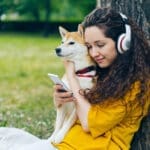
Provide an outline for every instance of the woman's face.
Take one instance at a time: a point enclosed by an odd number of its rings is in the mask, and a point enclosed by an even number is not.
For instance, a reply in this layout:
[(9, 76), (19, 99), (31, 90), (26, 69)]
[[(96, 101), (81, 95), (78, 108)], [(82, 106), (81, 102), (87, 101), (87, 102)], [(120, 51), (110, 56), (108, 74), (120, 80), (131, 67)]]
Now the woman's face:
[(115, 43), (112, 39), (105, 36), (102, 29), (99, 29), (99, 28), (95, 26), (90, 26), (92, 27), (87, 27), (85, 30), (85, 42), (91, 56), (101, 68), (106, 68), (110, 66), (113, 63), (117, 56), (117, 52), (116, 50)]

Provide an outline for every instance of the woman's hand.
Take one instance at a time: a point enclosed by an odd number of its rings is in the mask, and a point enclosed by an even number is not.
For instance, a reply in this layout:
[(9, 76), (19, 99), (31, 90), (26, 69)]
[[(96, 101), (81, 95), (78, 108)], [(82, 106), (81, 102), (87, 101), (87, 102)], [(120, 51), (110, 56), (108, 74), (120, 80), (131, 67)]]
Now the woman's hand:
[(55, 107), (59, 107), (63, 104), (67, 102), (72, 102), (74, 99), (72, 92), (68, 91), (61, 91), (63, 90), (61, 85), (54, 85), (54, 95), (53, 93)]
[(67, 61), (65, 60), (63, 61), (66, 72), (67, 76), (70, 77), (74, 76), (75, 74), (75, 67), (74, 62), (70, 61)]

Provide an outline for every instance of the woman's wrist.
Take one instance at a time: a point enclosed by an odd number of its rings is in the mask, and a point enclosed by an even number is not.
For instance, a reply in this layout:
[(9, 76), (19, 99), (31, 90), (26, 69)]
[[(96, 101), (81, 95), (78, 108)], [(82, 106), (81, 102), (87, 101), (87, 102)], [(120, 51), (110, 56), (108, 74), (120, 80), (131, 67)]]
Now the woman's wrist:
[(75, 72), (68, 70), (66, 72), (68, 79), (72, 79), (76, 78)]

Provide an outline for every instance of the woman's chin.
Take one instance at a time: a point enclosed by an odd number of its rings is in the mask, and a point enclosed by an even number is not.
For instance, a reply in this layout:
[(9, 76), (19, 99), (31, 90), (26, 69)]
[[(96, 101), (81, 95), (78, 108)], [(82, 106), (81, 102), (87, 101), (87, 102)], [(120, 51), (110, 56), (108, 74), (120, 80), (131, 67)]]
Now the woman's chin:
[(105, 68), (109, 67), (109, 64), (101, 63), (97, 65), (101, 68)]

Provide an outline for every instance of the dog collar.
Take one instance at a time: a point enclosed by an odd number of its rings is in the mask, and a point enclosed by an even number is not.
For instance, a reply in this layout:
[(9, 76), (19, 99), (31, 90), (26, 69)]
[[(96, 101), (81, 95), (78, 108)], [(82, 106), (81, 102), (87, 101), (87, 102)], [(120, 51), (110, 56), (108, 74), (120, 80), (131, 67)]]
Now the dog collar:
[(92, 78), (96, 75), (87, 75), (81, 74), (77, 74), (78, 77), (83, 77), (88, 78)]
[[(95, 66), (91, 66), (87, 67), (83, 69), (76, 71), (76, 75), (80, 77), (86, 77), (91, 78), (95, 76), (95, 70), (96, 70)], [(90, 73), (92, 74), (87, 74)]]
[(82, 74), (92, 71), (96, 69), (95, 66), (89, 66), (85, 68), (80, 70), (76, 71), (76, 74)]

